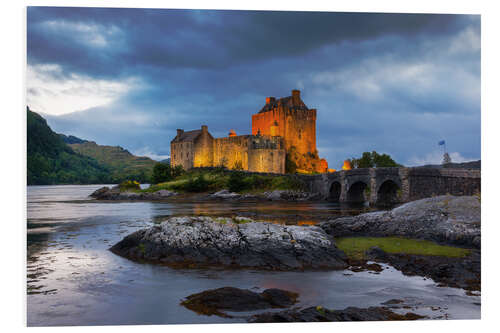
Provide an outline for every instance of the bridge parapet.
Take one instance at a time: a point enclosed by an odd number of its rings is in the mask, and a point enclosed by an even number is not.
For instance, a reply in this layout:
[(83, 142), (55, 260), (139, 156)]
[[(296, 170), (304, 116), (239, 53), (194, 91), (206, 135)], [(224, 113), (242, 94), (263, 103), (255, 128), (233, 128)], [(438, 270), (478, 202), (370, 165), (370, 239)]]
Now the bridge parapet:
[(406, 202), (436, 195), (448, 194), (457, 195), (472, 195), (481, 191), (481, 177), (480, 170), (454, 169), (442, 169), (414, 167), (416, 168), (378, 168), (345, 170), (333, 173), (310, 175), (302, 175), (298, 177), (305, 182), (309, 191), (315, 193), (320, 193), (324, 199), (341, 202), (362, 202), (367, 201), (373, 204), (387, 204), (401, 202)]

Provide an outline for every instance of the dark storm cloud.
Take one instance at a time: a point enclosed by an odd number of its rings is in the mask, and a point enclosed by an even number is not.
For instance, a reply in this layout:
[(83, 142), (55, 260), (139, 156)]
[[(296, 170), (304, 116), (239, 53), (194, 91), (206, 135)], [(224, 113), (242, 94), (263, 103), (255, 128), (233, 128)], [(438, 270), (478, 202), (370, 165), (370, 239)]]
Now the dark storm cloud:
[[(33, 63), (54, 61), (65, 66), (70, 70), (99, 75), (114, 75), (123, 71), (127, 72), (141, 66), (154, 67), (224, 68), (228, 66), (278, 57), (291, 57), (305, 54), (321, 46), (344, 41), (365, 40), (384, 35), (414, 35), (420, 33), (447, 34), (461, 24), (456, 15), (407, 14), (403, 15), (391, 14), (304, 12), (210, 11), (84, 8), (30, 7), (28, 11), (28, 60)], [(76, 37), (70, 23), (90, 26), (105, 35), (115, 28), (117, 36), (109, 36), (111, 41), (106, 47), (92, 47)]]
[[(61, 117), (49, 117), (49, 122), (57, 130), (107, 144), (120, 144), (133, 151), (146, 147), (156, 154), (169, 154), (169, 142), (177, 128), (194, 129), (206, 123), (214, 136), (226, 135), (230, 127), (242, 134), (250, 132), (250, 116), (262, 107), (266, 95), (287, 96), (293, 88), (302, 89), (304, 102), (313, 108), (318, 108), (318, 144), (320, 151), (333, 164), (367, 150), (388, 152), (404, 163), (410, 163), (435, 148), (437, 140), (454, 138), (459, 152), (467, 158), (480, 158), (480, 47), (477, 37), (481, 35), (479, 16), (461, 15), (221, 11), (28, 7), (28, 64), (33, 67), (54, 64), (60, 69), (52, 73), (53, 80), (63, 82), (75, 76), (121, 82), (134, 77), (139, 83), (110, 104)], [(123, 131), (123, 126), (133, 126), (134, 131)]]

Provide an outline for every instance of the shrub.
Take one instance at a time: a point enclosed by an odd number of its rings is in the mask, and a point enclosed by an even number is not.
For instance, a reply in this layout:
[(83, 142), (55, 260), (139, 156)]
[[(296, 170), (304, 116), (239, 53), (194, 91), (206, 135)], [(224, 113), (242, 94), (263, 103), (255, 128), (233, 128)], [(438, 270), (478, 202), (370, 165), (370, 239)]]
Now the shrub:
[(201, 174), (196, 177), (191, 177), (185, 185), (184, 188), (187, 192), (204, 192), (208, 190), (210, 185), (210, 183), (204, 178), (202, 174)]
[(154, 184), (171, 181), (177, 177), (181, 176), (184, 172), (184, 171), (181, 165), (176, 165), (178, 166), (173, 167), (169, 164), (158, 162), (160, 163), (156, 163), (153, 169), (152, 182)]
[(140, 183), (139, 183), (136, 181), (127, 180), (119, 184), (120, 191), (133, 190), (140, 190)]
[(229, 178), (228, 182), (229, 190), (232, 192), (239, 192), (243, 190), (247, 187), (247, 183), (246, 183), (244, 178), (245, 174), (243, 172), (239, 171), (234, 171), (236, 172), (232, 172)]

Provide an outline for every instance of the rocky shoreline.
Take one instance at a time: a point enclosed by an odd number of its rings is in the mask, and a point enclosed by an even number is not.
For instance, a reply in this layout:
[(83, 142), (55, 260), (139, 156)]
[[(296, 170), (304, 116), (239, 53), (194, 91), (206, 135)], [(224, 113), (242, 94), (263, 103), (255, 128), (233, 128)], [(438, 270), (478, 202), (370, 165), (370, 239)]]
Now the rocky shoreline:
[[(196, 193), (184, 194), (202, 201), (206, 200), (223, 201), (314, 201), (322, 199), (320, 195), (302, 191), (282, 190), (277, 190), (254, 194), (250, 193), (241, 194), (224, 189), (213, 193)], [(115, 186), (111, 188), (107, 187), (99, 188), (91, 194), (89, 196), (98, 200), (109, 200), (122, 201), (133, 200), (152, 201), (168, 199), (174, 197), (178, 197), (179, 193), (167, 190), (160, 190), (153, 192), (143, 192), (120, 190), (119, 186)]]
[[(404, 274), (411, 276), (415, 275), (430, 278), (442, 286), (466, 289), (469, 293), (481, 290), (481, 252), (478, 250), (472, 250), (470, 254), (463, 258), (402, 254), (398, 253), (394, 254), (385, 252), (378, 248), (373, 248), (366, 252), (367, 260), (389, 264)], [(366, 267), (370, 270), (370, 266), (364, 263), (360, 266)]]
[(424, 239), (436, 242), (458, 246), (472, 247), (477, 249), (481, 248), (481, 216), (480, 201), (477, 196), (459, 196), (443, 195), (410, 202), (388, 211), (379, 211), (361, 214), (356, 216), (341, 217), (320, 223), (319, 226), (329, 234), (335, 237), (358, 236), (400, 236), (408, 238)]
[[(265, 290), (260, 293), (248, 290), (231, 287), (224, 287), (216, 289), (208, 290), (188, 296), (180, 304), (190, 310), (202, 315), (215, 315), (225, 318), (244, 318), (247, 322), (256, 323), (299, 322), (325, 322), (348, 321), (377, 321), (400, 320), (413, 320), (422, 319), (427, 317), (410, 312), (400, 314), (391, 309), (397, 309), (410, 308), (405, 305), (403, 300), (390, 300), (381, 306), (365, 308), (350, 307), (340, 310), (330, 310), (320, 306), (308, 307), (303, 309), (290, 307), (297, 303), (299, 295), (293, 292), (274, 288)], [(269, 308), (290, 308), (286, 310), (275, 312), (266, 312), (250, 315), (240, 315), (229, 314), (226, 312), (242, 312), (269, 309)]]

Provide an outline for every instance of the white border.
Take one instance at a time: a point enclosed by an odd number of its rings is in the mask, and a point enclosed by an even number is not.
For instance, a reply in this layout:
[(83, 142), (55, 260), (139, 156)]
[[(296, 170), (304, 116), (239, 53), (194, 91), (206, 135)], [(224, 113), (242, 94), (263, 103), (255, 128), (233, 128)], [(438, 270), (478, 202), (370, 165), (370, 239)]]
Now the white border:
[[(70, 328), (75, 331), (89, 330), (130, 332), (137, 330), (180, 332), (188, 331), (239, 331), (244, 332), (280, 330), (295, 331), (314, 330), (329, 331), (336, 330), (385, 332), (460, 331), (487, 331), (496, 325), (498, 294), (497, 280), (498, 233), (497, 191), (500, 189), (496, 170), (500, 165), (498, 150), (499, 105), (498, 64), (500, 57), (498, 44), (499, 18), (494, 1), (443, 1), (429, 0), (411, 1), (366, 0), (336, 2), (311, 0), (304, 2), (276, 1), (246, 1), (242, 2), (228, 1), (133, 1), (129, 0), (87, 1), (32, 1), (5, 2), (1, 11), (2, 55), (2, 119), (1, 141), (2, 145), (2, 204), (3, 208), (1, 253), (4, 264), (2, 268), (2, 325), (5, 331), (15, 328), (24, 328), (26, 319), (25, 292), (26, 208), (25, 204), (26, 186), (25, 144), (26, 140), (25, 125), (25, 111), (24, 75), (26, 61), (25, 36), (25, 5), (166, 8), (231, 9), (290, 10), (433, 13), (465, 13), (482, 15), (482, 171), (483, 175), (482, 196), (483, 222), (483, 262), (482, 321), (440, 321), (361, 323), (254, 324), (194, 325), (86, 327)], [(30, 328), (30, 331), (61, 331), (69, 328)]]

